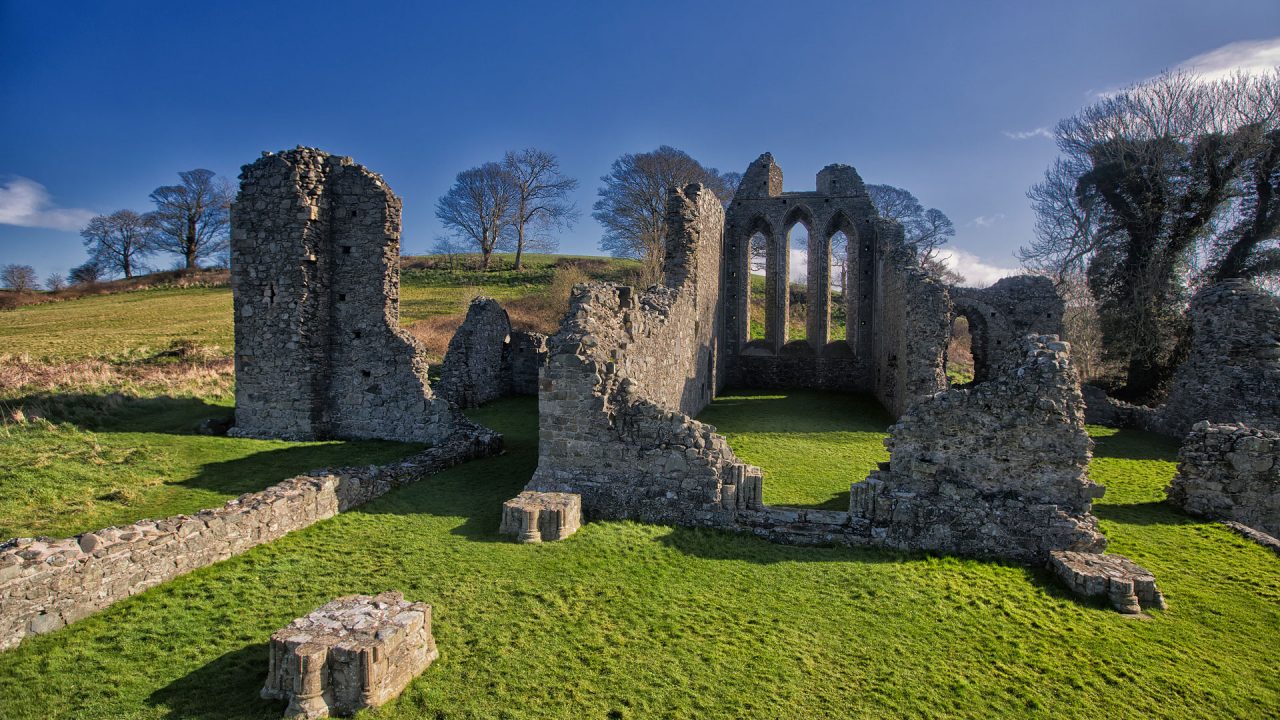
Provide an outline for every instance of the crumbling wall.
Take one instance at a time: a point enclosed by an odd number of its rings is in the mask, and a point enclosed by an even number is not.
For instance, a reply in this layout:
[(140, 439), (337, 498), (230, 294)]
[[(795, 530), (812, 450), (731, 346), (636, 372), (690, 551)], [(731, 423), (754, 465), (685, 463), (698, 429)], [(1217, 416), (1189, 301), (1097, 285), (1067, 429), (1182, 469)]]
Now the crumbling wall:
[(238, 436), (295, 439), (334, 437), (439, 442), (458, 429), (456, 409), (434, 397), (428, 385), (426, 353), (398, 324), (400, 201), (380, 177), (345, 157), (336, 157), (312, 148), (269, 154), (242, 168), (240, 190), (231, 211), (231, 273), (235, 317), (236, 424), (231, 433)]
[(1158, 410), (1158, 418), (1151, 429), (1181, 438), (1197, 423), (1204, 420), (1214, 423), (1241, 423), (1256, 428), (1280, 430), (1280, 299), (1243, 280), (1229, 280), (1208, 287), (1197, 293), (1190, 304), (1191, 348), (1187, 359), (1176, 371), (1167, 403)]
[(920, 268), (914, 253), (904, 242), (902, 226), (891, 221), (879, 220), (876, 226), (878, 236), (882, 238), (882, 248), (875, 271), (874, 298), (872, 309), (873, 332), (871, 342), (874, 363), (872, 388), (878, 400), (895, 417), (901, 416), (912, 404), (946, 388), (944, 358), (949, 336), (951, 306), (945, 289), (939, 281)]
[(465, 319), (450, 340), (435, 389), (437, 395), (464, 408), (475, 407), (508, 394), (511, 383), (509, 368), (504, 360), (511, 331), (509, 316), (496, 300), (482, 296), (472, 299)]
[[(575, 287), (564, 326), (548, 340), (550, 355), (541, 379), (539, 464), (528, 491), (578, 493), (587, 518), (629, 518), (689, 525), (727, 525), (738, 502), (758, 502), (759, 471), (740, 462), (713, 428), (690, 418), (708, 404), (715, 384), (717, 319), (720, 285), (720, 247), (724, 210), (714, 194), (697, 184), (673, 191), (668, 200), (668, 232), (663, 282), (637, 295), (630, 287), (602, 282)], [(753, 483), (757, 494), (737, 494), (738, 487)]]
[(64, 539), (19, 538), (0, 545), (0, 650), (16, 646), (25, 636), (49, 632), (87, 616), (118, 601), (196, 569), (218, 562), (354, 507), (458, 463), (492, 454), (501, 449), (501, 436), (473, 424), (440, 445), (391, 465), (327, 470), (285, 480), (262, 491), (240, 496), (219, 508), (158, 520), (145, 520)]
[(1052, 549), (1100, 552), (1106, 545), (1090, 512), (1092, 502), (1103, 490), (1088, 480), (1087, 470), (1092, 444), (1084, 428), (1084, 406), (1075, 372), (1068, 362), (1069, 345), (1053, 336), (1031, 336), (1022, 341), (1023, 362), (1009, 372), (970, 389), (953, 389), (914, 404), (891, 429), (886, 443), (891, 455), (890, 465), (851, 489), (851, 515), (871, 520), (871, 534), (888, 546), (1003, 558), (1043, 563)]
[(1021, 363), (1023, 359), (1022, 339), (1029, 334), (1062, 336), (1064, 304), (1049, 278), (1041, 276), (1023, 275), (1003, 278), (987, 288), (952, 287), (948, 289), (955, 316), (965, 316), (969, 321), (975, 381), (980, 382), (1005, 372)]
[(1168, 489), (1168, 498), (1189, 513), (1220, 520), (1231, 520), (1271, 535), (1280, 535), (1280, 433), (1234, 424), (1218, 424), (1202, 421), (1194, 425), (1180, 448), (1178, 471)]
[(536, 395), (539, 372), (546, 359), (546, 337), (539, 333), (512, 330), (508, 314), (496, 300), (482, 296), (472, 299), (465, 319), (450, 341), (435, 388), (437, 395), (464, 408), (475, 407), (507, 395)]

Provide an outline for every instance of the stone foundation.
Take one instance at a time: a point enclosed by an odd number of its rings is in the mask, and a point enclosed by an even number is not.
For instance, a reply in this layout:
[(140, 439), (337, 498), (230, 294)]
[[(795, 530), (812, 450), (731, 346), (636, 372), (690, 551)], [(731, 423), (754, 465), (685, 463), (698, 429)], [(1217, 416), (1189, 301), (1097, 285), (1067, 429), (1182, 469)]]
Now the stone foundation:
[(335, 469), (289, 479), (259, 492), (243, 495), (218, 508), (161, 520), (145, 520), (64, 539), (19, 538), (0, 545), (0, 650), (14, 647), (27, 635), (46, 633), (87, 616), (118, 601), (196, 569), (218, 562), (364, 503), (387, 492), (462, 462), (492, 454), (501, 450), (501, 435), (472, 426), (472, 433), (388, 466)]
[(1190, 514), (1221, 520), (1234, 521), (1271, 535), (1280, 534), (1280, 433), (1236, 425), (1200, 422), (1193, 427), (1180, 448), (1178, 471), (1168, 489), (1168, 499)]
[(578, 494), (523, 491), (515, 498), (504, 503), (499, 533), (515, 536), (517, 541), (523, 543), (534, 543), (561, 540), (575, 533), (581, 526), (581, 498)]
[(264, 699), (289, 700), (284, 717), (323, 718), (331, 715), (351, 715), (364, 708), (375, 708), (398, 696), (405, 687), (439, 657), (432, 631), (432, 608), (429, 604), (407, 602), (399, 592), (385, 592), (375, 596), (352, 595), (336, 599), (273, 634), (269, 646), (269, 668), (266, 684), (261, 693)]
[(1166, 605), (1163, 596), (1156, 585), (1154, 576), (1145, 569), (1122, 556), (1068, 551), (1053, 551), (1048, 566), (1055, 574), (1074, 594), (1084, 597), (1097, 597), (1106, 596), (1116, 610), (1128, 614), (1137, 614), (1148, 609), (1165, 609)]

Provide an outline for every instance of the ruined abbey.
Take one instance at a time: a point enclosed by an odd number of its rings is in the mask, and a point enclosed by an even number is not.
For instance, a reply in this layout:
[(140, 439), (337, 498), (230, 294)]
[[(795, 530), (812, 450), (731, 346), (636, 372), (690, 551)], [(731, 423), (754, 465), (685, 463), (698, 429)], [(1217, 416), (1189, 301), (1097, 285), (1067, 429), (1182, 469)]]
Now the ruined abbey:
[[(1087, 476), (1092, 447), (1084, 422), (1142, 427), (1183, 439), (1181, 461), (1168, 498), (1189, 512), (1224, 521), (1262, 543), (1280, 530), (1280, 301), (1246, 282), (1231, 281), (1203, 289), (1191, 303), (1192, 344), (1167, 404), (1154, 409), (1129, 406), (1079, 382), (1063, 332), (1063, 302), (1045, 277), (1012, 277), (983, 289), (949, 287), (921, 269), (898, 224), (879, 218), (855, 169), (833, 164), (818, 173), (815, 191), (784, 192), (781, 170), (767, 153), (750, 165), (730, 206), (696, 183), (670, 191), (662, 280), (648, 289), (594, 282), (575, 287), (560, 329), (550, 337), (513, 330), (505, 309), (491, 299), (477, 297), (451, 343), (434, 389), (422, 348), (398, 323), (400, 202), (380, 176), (348, 159), (301, 146), (244, 165), (231, 219), (236, 386), (235, 435), (264, 438), (376, 438), (427, 443), (429, 450), (384, 468), (341, 468), (300, 476), (192, 516), (142, 522), (59, 540), (28, 538), (0, 547), (0, 649), (68, 623), (160, 582), (271, 540), (460, 462), (501, 452), (502, 437), (467, 420), (460, 410), (511, 394), (538, 395), (539, 464), (523, 491), (503, 506), (500, 531), (524, 543), (565, 539), (587, 521), (621, 519), (742, 532), (780, 543), (884, 547), (1047, 565), (1069, 588), (1133, 614), (1165, 603), (1150, 572), (1106, 549), (1091, 503), (1105, 491)], [(840, 511), (764, 505), (764, 471), (741, 460), (715, 428), (694, 418), (727, 387), (803, 388), (871, 394), (896, 420), (886, 441), (891, 459), (867, 477), (849, 477), (848, 506)], [(321, 644), (273, 646), (267, 693), (312, 706), (375, 704), (374, 678), (390, 693), (434, 658), (429, 608), (389, 596), (343, 598), (296, 627), (354, 617), (396, 625), (394, 636), (414, 639), (402, 663), (353, 672), (347, 656)], [(790, 340), (787, 231), (797, 223), (809, 230), (806, 337)], [(961, 315), (970, 322), (975, 382), (950, 388), (945, 374), (950, 323)], [(831, 338), (830, 241), (839, 232), (847, 238), (846, 338)], [(766, 248), (764, 338), (750, 338), (750, 242), (759, 234)], [(306, 663), (337, 663), (353, 696), (324, 700)], [(380, 631), (359, 657), (376, 657)]]

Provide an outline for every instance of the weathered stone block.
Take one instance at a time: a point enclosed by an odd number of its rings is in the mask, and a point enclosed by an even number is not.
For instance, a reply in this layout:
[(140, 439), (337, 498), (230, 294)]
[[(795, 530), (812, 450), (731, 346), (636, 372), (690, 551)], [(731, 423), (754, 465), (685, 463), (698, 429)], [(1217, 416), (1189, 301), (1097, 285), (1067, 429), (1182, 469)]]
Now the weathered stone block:
[(321, 718), (336, 715), (350, 715), (363, 708), (377, 707), (399, 695), (406, 685), (426, 669), (439, 655), (432, 632), (432, 607), (426, 603), (405, 601), (400, 592), (388, 591), (375, 596), (352, 595), (336, 599), (273, 634), (269, 646), (270, 662), (266, 684), (261, 693), (263, 698), (289, 700), (285, 717)]
[(528, 543), (561, 540), (575, 533), (581, 526), (581, 496), (575, 493), (541, 492), (526, 490), (504, 504), (500, 533), (514, 535), (519, 543)]
[(1113, 606), (1122, 613), (1137, 614), (1147, 609), (1164, 609), (1166, 605), (1164, 598), (1156, 585), (1154, 576), (1147, 570), (1121, 555), (1064, 551), (1055, 551), (1050, 554), (1048, 566), (1063, 583), (1075, 594), (1085, 597), (1096, 597), (1106, 595)]

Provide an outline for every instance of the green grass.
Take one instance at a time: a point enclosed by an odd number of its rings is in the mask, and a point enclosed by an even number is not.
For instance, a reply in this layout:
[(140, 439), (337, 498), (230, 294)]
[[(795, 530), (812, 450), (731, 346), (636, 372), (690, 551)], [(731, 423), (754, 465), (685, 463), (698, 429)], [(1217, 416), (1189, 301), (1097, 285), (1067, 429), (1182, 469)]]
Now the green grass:
[(229, 355), (234, 344), (232, 324), (232, 301), (230, 288), (172, 288), (132, 291), (22, 307), (0, 312), (0, 347), (4, 353), (29, 355), (44, 360), (65, 360), (89, 357), (115, 356), (166, 348), (175, 340), (186, 339), (208, 346), (216, 346)]
[[(41, 535), (62, 537), (149, 517), (158, 518), (214, 507), (240, 494), (260, 490), (285, 478), (323, 467), (386, 463), (422, 448), (417, 445), (378, 441), (294, 442), (244, 439), (194, 434), (202, 419), (230, 416), (232, 398), (118, 397), (107, 414), (95, 414), (82, 424), (38, 422), (0, 426), (0, 448), (5, 460), (0, 466), (0, 538)], [(85, 397), (78, 402), (86, 410), (103, 406), (100, 397)]]
[[(1280, 708), (1280, 559), (1214, 524), (1196, 522), (1154, 502), (1172, 471), (1169, 445), (1131, 432), (1100, 434), (1094, 478), (1116, 489), (1096, 507), (1115, 548), (1155, 570), (1171, 608), (1141, 621), (1069, 597), (1040, 570), (968, 560), (864, 550), (785, 547), (727, 533), (618, 522), (592, 522), (567, 541), (522, 547), (496, 536), (501, 501), (517, 493), (536, 464), (535, 402), (519, 399), (496, 402), (473, 416), (507, 434), (507, 454), (458, 467), (258, 549), (145, 592), (79, 623), (0, 655), (0, 714), (7, 718), (279, 718), (283, 704), (257, 699), (266, 669), (266, 641), (271, 631), (339, 594), (397, 589), (435, 605), (435, 633), (443, 656), (398, 699), (369, 718), (752, 718), (1009, 717), (1028, 718), (1276, 717)], [(724, 427), (750, 427), (759, 408), (774, 401), (755, 399), (717, 410)]]
[(764, 500), (767, 504), (842, 510), (848, 508), (850, 484), (863, 480), (880, 462), (889, 460), (883, 441), (892, 419), (872, 397), (807, 391), (768, 392), (760, 391), (740, 391), (718, 398), (698, 418), (717, 427), (740, 458), (764, 469)]

